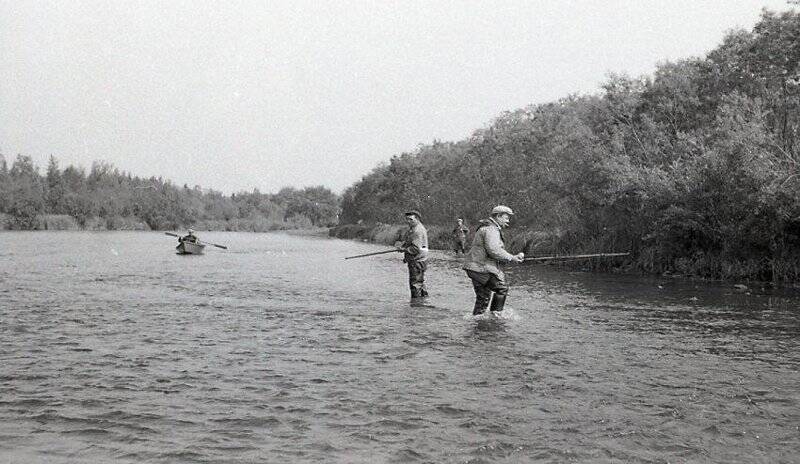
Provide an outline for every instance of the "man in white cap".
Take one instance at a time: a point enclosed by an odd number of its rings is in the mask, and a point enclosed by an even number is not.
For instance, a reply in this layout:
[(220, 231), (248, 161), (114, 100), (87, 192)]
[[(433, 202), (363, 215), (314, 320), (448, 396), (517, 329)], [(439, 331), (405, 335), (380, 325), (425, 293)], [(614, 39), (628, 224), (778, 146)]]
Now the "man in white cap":
[(504, 274), (500, 267), (500, 262), (524, 262), (524, 252), (513, 255), (506, 251), (501, 230), (509, 225), (513, 211), (507, 206), (499, 205), (494, 207), (488, 220), (482, 220), (472, 242), (472, 246), (467, 254), (463, 268), (472, 281), (476, 297), (473, 315), (484, 314), (491, 298), (490, 310), (495, 313), (503, 310), (508, 288)]

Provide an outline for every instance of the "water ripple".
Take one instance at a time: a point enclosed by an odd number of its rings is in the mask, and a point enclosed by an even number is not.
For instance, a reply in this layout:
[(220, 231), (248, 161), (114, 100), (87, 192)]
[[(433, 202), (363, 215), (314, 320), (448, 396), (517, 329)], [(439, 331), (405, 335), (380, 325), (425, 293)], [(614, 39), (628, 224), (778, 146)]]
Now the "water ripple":
[[(395, 255), (343, 262), (340, 257), (374, 250), (370, 244), (275, 234), (216, 233), (208, 240), (229, 245), (230, 252), (212, 250), (197, 259), (180, 259), (158, 233), (55, 233), (43, 244), (33, 232), (5, 234), (7, 252), (0, 257), (0, 281), (0, 462), (296, 463), (451, 462), (475, 463), (558, 462), (794, 462), (799, 448), (800, 315), (795, 294), (738, 294), (719, 286), (627, 277), (558, 272), (543, 266), (511, 270), (512, 291), (504, 317), (470, 316), (472, 295), (468, 280), (448, 256), (436, 251), (429, 275), (432, 297), (426, 306), (411, 305), (406, 294), (405, 270)], [(107, 255), (112, 244), (119, 256)]]

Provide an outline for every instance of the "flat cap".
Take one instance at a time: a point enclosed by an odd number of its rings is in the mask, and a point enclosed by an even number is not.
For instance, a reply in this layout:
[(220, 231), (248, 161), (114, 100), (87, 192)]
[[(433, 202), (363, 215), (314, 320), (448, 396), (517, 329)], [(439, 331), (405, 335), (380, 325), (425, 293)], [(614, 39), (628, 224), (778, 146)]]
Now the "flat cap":
[(514, 214), (511, 208), (503, 205), (498, 205), (493, 208), (491, 214), (493, 215), (506, 213), (505, 214), (511, 215), (515, 215)]

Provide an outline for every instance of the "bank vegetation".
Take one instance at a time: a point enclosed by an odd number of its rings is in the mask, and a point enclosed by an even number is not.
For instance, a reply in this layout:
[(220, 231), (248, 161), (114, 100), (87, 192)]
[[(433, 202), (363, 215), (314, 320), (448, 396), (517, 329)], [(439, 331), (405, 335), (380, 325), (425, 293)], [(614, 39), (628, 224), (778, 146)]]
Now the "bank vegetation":
[(339, 197), (325, 187), (285, 188), (274, 194), (262, 193), (257, 190), (228, 195), (199, 187), (177, 186), (159, 177), (142, 178), (120, 171), (111, 165), (101, 161), (95, 162), (88, 173), (81, 167), (70, 166), (60, 169), (57, 159), (51, 156), (45, 173), (41, 174), (29, 156), (18, 155), (11, 165), (0, 154), (0, 229), (25, 230), (176, 230), (191, 227), (201, 230), (253, 231), (258, 232), (282, 229), (308, 229), (336, 225), (339, 208)]
[(765, 11), (753, 29), (729, 32), (720, 45), (704, 57), (661, 63), (650, 77), (609, 76), (597, 95), (570, 95), (559, 100), (506, 112), (465, 140), (424, 144), (414, 152), (399, 154), (373, 170), (343, 194), (341, 223), (355, 225), (335, 230), (333, 235), (364, 234), (378, 223), (398, 223), (404, 209), (420, 209), (427, 224), (439, 225), (442, 241), (458, 216), (473, 227), (496, 204), (510, 205), (516, 212), (511, 251), (575, 253), (631, 250), (633, 256), (624, 265), (646, 272), (679, 274), (710, 278), (745, 279), (797, 282), (800, 278), (800, 177), (798, 145), (800, 114), (800, 17), (795, 10), (779, 13)]

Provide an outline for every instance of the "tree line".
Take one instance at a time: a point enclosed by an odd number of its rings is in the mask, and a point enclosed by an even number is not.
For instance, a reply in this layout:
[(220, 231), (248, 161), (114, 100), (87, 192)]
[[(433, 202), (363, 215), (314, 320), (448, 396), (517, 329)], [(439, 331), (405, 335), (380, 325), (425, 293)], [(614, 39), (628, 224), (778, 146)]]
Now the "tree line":
[(793, 10), (779, 13), (764, 10), (754, 29), (729, 32), (722, 43), (704, 57), (660, 63), (653, 75), (634, 78), (611, 74), (596, 94), (568, 96), (554, 102), (533, 105), (504, 113), (463, 141), (426, 143), (413, 152), (400, 154), (379, 166), (343, 193), (341, 223), (397, 222), (403, 210), (418, 207), (429, 224), (452, 224), (457, 216), (474, 225), (494, 204), (508, 204), (517, 212), (513, 246), (530, 252), (547, 246), (551, 251), (572, 252), (633, 251), (629, 266), (648, 272), (681, 274), (715, 278), (740, 278), (796, 282), (800, 277), (800, 162), (798, 142), (800, 121), (800, 14)]
[(324, 187), (284, 188), (275, 194), (260, 193), (257, 189), (227, 196), (219, 192), (199, 187), (176, 186), (160, 177), (142, 178), (120, 171), (106, 162), (95, 161), (88, 173), (81, 167), (69, 166), (60, 170), (57, 159), (51, 155), (45, 174), (41, 175), (38, 168), (29, 156), (18, 155), (10, 167), (4, 157), (0, 154), (0, 228), (25, 230), (40, 229), (143, 229), (162, 230), (192, 227), (207, 230), (236, 230), (259, 231), (298, 228), (327, 227), (338, 223), (339, 196)]

